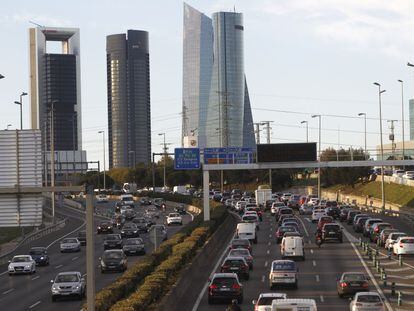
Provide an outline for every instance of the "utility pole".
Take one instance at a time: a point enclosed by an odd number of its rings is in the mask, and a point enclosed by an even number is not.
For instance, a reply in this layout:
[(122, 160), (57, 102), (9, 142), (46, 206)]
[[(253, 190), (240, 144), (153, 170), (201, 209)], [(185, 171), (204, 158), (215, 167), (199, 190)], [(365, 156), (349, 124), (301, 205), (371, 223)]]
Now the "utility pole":
[(402, 125), (401, 124), (402, 130), (402, 160), (405, 160), (405, 129), (404, 110), (404, 83), (402, 80), (398, 80), (399, 83), (400, 81), (401, 87), (401, 103)]
[(183, 100), (183, 104), (182, 121), (182, 147), (184, 147), (184, 137), (187, 136), (188, 136), (188, 118), (187, 113), (188, 109), (185, 105), (185, 103)]
[(392, 145), (392, 155), (394, 160), (396, 159), (395, 154), (396, 145), (395, 142), (395, 136), (394, 132), (395, 128), (394, 126), (394, 122), (399, 122), (396, 120), (387, 120), (387, 123), (390, 123), (390, 128), (391, 132), (389, 136), (389, 140), (391, 141)]
[[(379, 111), (380, 135), (381, 155), (381, 161), (384, 161), (383, 143), (382, 126), (382, 94), (387, 91), (381, 89), (381, 84), (377, 82), (374, 82), (374, 85), (378, 86), (378, 95)], [(382, 200), (382, 205), (381, 207), (383, 214), (385, 210), (385, 193), (384, 172), (384, 165), (382, 165), (381, 168), (381, 190), (382, 196), (381, 194)]]
[(261, 123), (259, 122), (255, 123), (253, 123), (254, 127), (255, 127), (255, 131), (254, 132), (256, 136), (256, 144), (260, 144), (260, 130), (261, 132), (260, 127)]
[[(266, 134), (267, 144), (269, 144), (271, 143), (271, 139), (270, 134), (271, 136), (271, 131), (270, 123), (273, 123), (273, 121), (264, 121), (260, 122), (261, 125), (265, 125)], [(269, 169), (268, 173), (269, 177), (269, 183), (271, 189), (272, 187), (272, 169)]]
[(94, 253), (95, 247), (94, 240), (94, 217), (93, 194), (93, 185), (88, 185), (85, 190), (86, 190), (86, 254), (86, 269), (87, 287), (86, 285), (87, 306), (88, 310), (95, 310), (95, 261), (96, 259)]
[(166, 146), (171, 144), (170, 143), (166, 143), (166, 133), (164, 132), (165, 133), (160, 133), (157, 135), (162, 136), (163, 136), (163, 143), (160, 145), (163, 145), (164, 156), (163, 163), (163, 170), (164, 188), (164, 192), (166, 189), (166, 162), (168, 151), (168, 147)]

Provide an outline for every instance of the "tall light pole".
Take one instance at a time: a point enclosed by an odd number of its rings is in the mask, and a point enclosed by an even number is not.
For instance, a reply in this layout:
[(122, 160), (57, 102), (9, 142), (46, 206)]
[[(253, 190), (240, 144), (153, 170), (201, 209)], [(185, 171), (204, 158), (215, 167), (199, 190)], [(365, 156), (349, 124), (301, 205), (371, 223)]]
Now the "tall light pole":
[(15, 101), (14, 103), (20, 106), (20, 127), (22, 131), (23, 128), (22, 111), (22, 97), (28, 95), (26, 92), (22, 92), (20, 95), (20, 101)]
[(301, 121), (301, 124), (306, 124), (306, 142), (309, 142), (308, 129), (308, 121)]
[(364, 116), (364, 145), (365, 157), (366, 159), (368, 155), (367, 154), (367, 121), (366, 123), (367, 119), (366, 113), (358, 113), (358, 116)]
[[(381, 95), (387, 90), (381, 90), (381, 86), (378, 82), (374, 82), (374, 85), (378, 86), (379, 109), (380, 127), (380, 136), (381, 156), (381, 161), (384, 161), (383, 146), (382, 124), (382, 114), (381, 99)], [(382, 205), (381, 207), (384, 212), (385, 208), (385, 197), (384, 178), (384, 167), (382, 164), (381, 169), (381, 185), (382, 201)]]
[(104, 192), (106, 189), (106, 169), (105, 152), (105, 131), (100, 131), (97, 133), (102, 134), (103, 144), (103, 184)]
[(163, 136), (163, 145), (164, 153), (163, 166), (163, 170), (164, 188), (164, 192), (166, 189), (166, 161), (167, 153), (166, 140), (165, 131), (164, 133), (160, 133), (157, 135), (162, 136)]
[(404, 83), (403, 81), (399, 79), (398, 82), (400, 82), (401, 86), (401, 106), (402, 124), (402, 159), (405, 160), (405, 129), (404, 110)]
[(321, 159), (321, 115), (312, 115), (312, 118), (316, 118), (316, 116), (319, 120), (319, 141), (318, 156), (319, 160), (318, 175), (318, 198), (321, 199), (321, 169), (320, 165)]

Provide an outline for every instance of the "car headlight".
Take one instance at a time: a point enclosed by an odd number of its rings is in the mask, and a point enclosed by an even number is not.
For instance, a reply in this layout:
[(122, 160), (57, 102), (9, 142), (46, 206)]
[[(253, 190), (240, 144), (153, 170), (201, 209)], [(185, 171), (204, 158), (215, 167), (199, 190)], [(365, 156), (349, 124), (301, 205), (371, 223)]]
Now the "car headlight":
[(126, 232), (123, 230), (120, 232), (123, 234)]
[(80, 289), (80, 285), (78, 285), (74, 286), (75, 291), (76, 290), (79, 290)]
[(30, 266), (32, 265), (26, 265), (25, 268), (27, 268), (27, 269), (32, 267)]
[(42, 256), (41, 258), (40, 256), (40, 260), (43, 260), (46, 259)]
[(136, 230), (134, 231), (133, 232), (133, 233), (137, 233), (139, 231)]
[(100, 225), (99, 227), (98, 225), (98, 229), (101, 229)]
[(11, 264), (8, 266), (9, 271), (10, 270), (14, 269), (13, 268)]
[(101, 266), (103, 267), (107, 266), (106, 265), (104, 261), (101, 261)]

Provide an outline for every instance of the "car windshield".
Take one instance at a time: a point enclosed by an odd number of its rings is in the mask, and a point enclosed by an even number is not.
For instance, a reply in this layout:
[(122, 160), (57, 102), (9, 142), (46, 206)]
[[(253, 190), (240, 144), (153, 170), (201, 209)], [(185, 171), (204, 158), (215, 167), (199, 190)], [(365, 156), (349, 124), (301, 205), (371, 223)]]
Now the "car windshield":
[(410, 244), (414, 244), (414, 238), (405, 238), (400, 240), (401, 243)]
[(104, 239), (109, 240), (119, 240), (119, 237), (116, 235), (109, 235)]
[(128, 239), (130, 240), (126, 240), (125, 244), (128, 245), (136, 245), (143, 244), (143, 240), (141, 239)]
[(239, 265), (243, 264), (243, 260), (239, 259), (233, 259), (229, 260), (226, 260), (224, 263), (224, 265)]
[(365, 281), (366, 279), (365, 275), (361, 274), (347, 274), (343, 276), (343, 281)]
[(30, 260), (31, 259), (27, 256), (19, 256), (17, 257), (13, 257), (12, 262), (29, 262)]
[(99, 225), (104, 227), (109, 226), (109, 223), (105, 222), (103, 222)]
[(55, 283), (65, 283), (78, 282), (79, 280), (79, 278), (77, 274), (61, 274), (57, 276), (55, 280)]
[(357, 302), (366, 303), (376, 303), (381, 302), (381, 300), (379, 296), (375, 295), (359, 295), (357, 299)]
[(61, 242), (64, 243), (77, 243), (77, 239), (65, 239)]
[(249, 241), (246, 239), (239, 239), (237, 240), (233, 240), (232, 243), (234, 245), (249, 245)]
[(43, 249), (31, 249), (29, 253), (31, 255), (41, 255), (45, 253), (45, 250)]
[(295, 270), (295, 264), (292, 262), (273, 262), (272, 266), (272, 270), (275, 271), (291, 271)]
[(243, 216), (243, 220), (249, 220), (247, 221), (252, 220), (257, 220), (257, 217), (254, 215), (245, 215), (247, 216)]
[(284, 299), (281, 297), (262, 297), (262, 299), (261, 297), (257, 303), (258, 306), (270, 306), (272, 305), (272, 301), (275, 299)]
[(116, 252), (112, 252), (112, 251), (110, 252), (106, 252), (103, 254), (103, 258), (106, 259), (118, 259), (122, 258), (122, 253), (117, 251)]
[(293, 232), (297, 230), (292, 226), (288, 225), (290, 226), (284, 226), (279, 228), (280, 231), (283, 232)]
[(217, 277), (216, 279), (215, 277), (212, 283), (215, 285), (219, 286), (219, 287), (223, 286), (227, 286), (228, 287), (236, 283), (236, 279), (234, 278), (226, 277), (228, 278), (222, 277)]
[(391, 239), (395, 240), (399, 238), (400, 237), (406, 236), (406, 234), (404, 233), (394, 233), (396, 234), (392, 234), (390, 238)]
[(136, 229), (136, 225), (132, 223), (128, 223), (126, 224), (125, 224), (123, 228), (126, 229)]
[(326, 230), (339, 230), (339, 226), (337, 225), (325, 225), (324, 228)]

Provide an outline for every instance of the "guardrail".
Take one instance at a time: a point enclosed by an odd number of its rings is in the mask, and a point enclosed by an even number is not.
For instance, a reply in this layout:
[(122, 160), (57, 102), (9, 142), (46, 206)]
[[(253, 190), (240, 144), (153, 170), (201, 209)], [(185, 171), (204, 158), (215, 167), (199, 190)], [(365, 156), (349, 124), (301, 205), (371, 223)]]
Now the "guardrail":
[(59, 230), (65, 226), (67, 221), (67, 218), (66, 218), (56, 223), (43, 229), (41, 229), (31, 233), (23, 238), (16, 246), (14, 249), (9, 252), (5, 254), (0, 256), (0, 264), (2, 264), (7, 263), (12, 253), (14, 253), (18, 247), (19, 247), (26, 244), (38, 239), (46, 235)]

